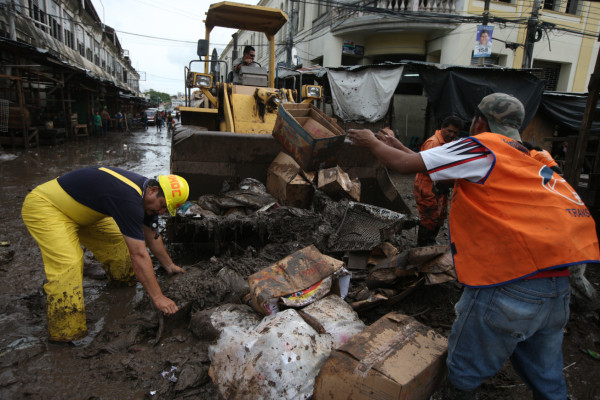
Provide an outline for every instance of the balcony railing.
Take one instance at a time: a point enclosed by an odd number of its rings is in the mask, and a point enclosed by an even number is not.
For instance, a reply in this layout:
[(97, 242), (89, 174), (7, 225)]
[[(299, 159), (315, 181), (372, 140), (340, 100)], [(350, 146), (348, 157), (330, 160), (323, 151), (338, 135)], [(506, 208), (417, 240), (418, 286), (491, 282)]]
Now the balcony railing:
[(350, 19), (376, 14), (376, 9), (382, 10), (380, 16), (385, 16), (385, 11), (393, 13), (411, 12), (420, 13), (443, 13), (450, 14), (455, 13), (457, 3), (461, 0), (369, 0), (363, 1), (353, 1), (347, 2), (345, 6), (329, 7), (317, 18), (313, 21), (312, 32), (314, 34), (324, 28), (329, 27), (333, 28)]
[(376, 0), (373, 4), (375, 7), (392, 11), (420, 11), (425, 12), (448, 13), (454, 13), (456, 10), (456, 4), (457, 0)]

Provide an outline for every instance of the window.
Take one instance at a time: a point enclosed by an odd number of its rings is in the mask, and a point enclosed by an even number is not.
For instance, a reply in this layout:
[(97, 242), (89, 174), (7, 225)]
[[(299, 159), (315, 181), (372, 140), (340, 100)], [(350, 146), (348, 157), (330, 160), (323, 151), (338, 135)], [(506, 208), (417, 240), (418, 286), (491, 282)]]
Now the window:
[(317, 12), (317, 17), (318, 17), (325, 14), (329, 11), (330, 6), (327, 4), (329, 4), (327, 0), (320, 0), (318, 1)]
[(543, 9), (556, 11), (560, 11), (561, 0), (544, 0), (543, 5)]
[(36, 23), (36, 26), (43, 31), (46, 32), (46, 9), (44, 0), (31, 0), (29, 4), (29, 11), (30, 17), (39, 22), (40, 23)]
[(101, 65), (102, 69), (106, 70), (107, 66), (107, 53), (105, 49), (101, 49)]
[(115, 63), (116, 69), (115, 67), (116, 71), (115, 74), (112, 75), (118, 78), (116, 79), (122, 80), (122, 67), (120, 63), (118, 62)]
[(532, 71), (532, 74), (541, 79), (545, 81), (545, 90), (552, 91), (556, 91), (558, 86), (561, 68), (561, 64), (552, 62), (534, 60), (532, 67), (535, 68), (542, 69), (539, 71)]
[(499, 62), (499, 56), (496, 54), (491, 53), (491, 57), (471, 57), (471, 61), (470, 65), (473, 66), (477, 66), (481, 65), (481, 60), (483, 60), (483, 65), (500, 65)]
[(86, 33), (85, 38), (85, 56), (89, 61), (93, 62), (93, 54), (92, 50), (93, 42), (91, 35), (88, 33)]
[(53, 0), (50, 4), (50, 11), (48, 14), (48, 24), (51, 30), (50, 32), (53, 37), (58, 40), (62, 42), (62, 34), (61, 17), (60, 6)]
[(125, 68), (123, 71), (123, 83), (124, 81), (127, 85), (128, 83), (128, 72)]
[(574, 15), (579, 15), (580, 13), (580, 9), (581, 1), (579, 0), (567, 0), (566, 13)]
[(64, 42), (70, 49), (75, 49), (75, 45), (73, 28), (74, 26), (73, 22), (73, 18), (65, 11), (63, 13), (63, 20), (64, 38)]
[(99, 42), (95, 41), (94, 42), (94, 50), (93, 48), (94, 56), (94, 63), (95, 65), (100, 66), (100, 46)]
[(298, 7), (297, 13), (296, 24), (296, 33), (300, 31), (304, 28), (304, 21), (306, 10), (306, 3), (304, 2), (300, 2), (297, 7)]
[(82, 26), (78, 25), (77, 24), (76, 29), (77, 50), (81, 56), (85, 57), (85, 41), (84, 43), (85, 34)]

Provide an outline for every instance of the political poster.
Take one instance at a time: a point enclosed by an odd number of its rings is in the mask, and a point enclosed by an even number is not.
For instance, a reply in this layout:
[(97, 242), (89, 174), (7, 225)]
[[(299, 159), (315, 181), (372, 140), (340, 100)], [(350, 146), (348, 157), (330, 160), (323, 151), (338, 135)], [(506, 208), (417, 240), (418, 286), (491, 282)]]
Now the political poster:
[(492, 36), (494, 27), (486, 25), (478, 25), (473, 57), (490, 57), (492, 52)]

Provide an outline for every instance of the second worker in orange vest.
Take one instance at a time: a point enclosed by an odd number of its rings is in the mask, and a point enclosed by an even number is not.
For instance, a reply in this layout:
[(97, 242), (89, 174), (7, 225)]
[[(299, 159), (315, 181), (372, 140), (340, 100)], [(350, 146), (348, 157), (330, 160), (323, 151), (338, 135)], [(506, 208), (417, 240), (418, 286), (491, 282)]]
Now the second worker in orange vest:
[[(438, 233), (440, 229), (443, 225), (448, 214), (448, 204), (449, 192), (451, 185), (450, 183), (434, 183), (430, 178), (428, 173), (417, 173), (414, 184), (414, 194), (420, 217), (420, 222), (418, 230), (417, 246), (425, 246), (435, 244)], [(425, 141), (421, 148), (421, 151), (440, 146), (453, 141), (463, 127), (463, 121), (457, 117), (451, 116), (444, 119), (441, 125), (441, 129), (436, 131), (435, 134)]]

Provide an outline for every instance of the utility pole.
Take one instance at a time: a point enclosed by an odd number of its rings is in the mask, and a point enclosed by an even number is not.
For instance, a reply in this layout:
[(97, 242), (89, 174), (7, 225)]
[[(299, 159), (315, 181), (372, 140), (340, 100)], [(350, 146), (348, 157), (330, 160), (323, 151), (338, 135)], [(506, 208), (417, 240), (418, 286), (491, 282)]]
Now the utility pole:
[[(486, 26), (488, 25), (489, 19), (489, 10), (490, 0), (485, 0), (484, 6), (483, 21), (483, 25)], [(480, 57), (479, 62), (479, 66), (483, 66), (485, 65), (484, 58), (485, 57)]]
[(531, 68), (533, 56), (533, 50), (534, 42), (539, 41), (539, 37), (536, 37), (538, 29), (539, 17), (540, 0), (534, 0), (531, 17), (528, 20), (527, 29), (524, 47), (524, 51), (522, 64), (522, 68)]
[(295, 27), (295, 13), (294, 6), (295, 0), (290, 0), (291, 10), (291, 16), (288, 34), (287, 46), (286, 63), (289, 69), (292, 67), (292, 57), (293, 39)]

